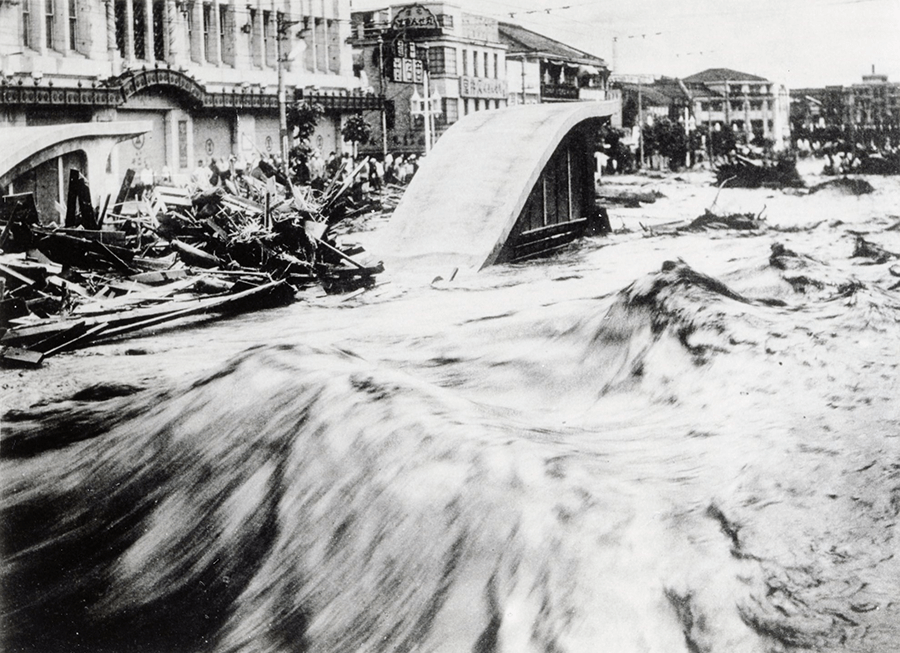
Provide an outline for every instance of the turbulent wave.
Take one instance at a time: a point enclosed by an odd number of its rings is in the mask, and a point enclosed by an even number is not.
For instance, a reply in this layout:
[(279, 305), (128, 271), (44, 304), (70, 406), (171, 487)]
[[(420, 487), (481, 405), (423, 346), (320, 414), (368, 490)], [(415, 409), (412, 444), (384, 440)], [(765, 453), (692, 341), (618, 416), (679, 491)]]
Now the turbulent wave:
[[(349, 311), (283, 313), (270, 325), (251, 323), (254, 339), (283, 332), (285, 344), (251, 348), (201, 377), (158, 392), (114, 379), (61, 402), (6, 413), (0, 443), (0, 519), (2, 523), (2, 649), (10, 651), (268, 652), (301, 651), (643, 652), (894, 651), (900, 641), (898, 522), (900, 515), (900, 411), (896, 408), (900, 307), (891, 269), (898, 246), (890, 220), (869, 220), (864, 235), (817, 216), (815, 228), (783, 227), (741, 239), (685, 234), (664, 247), (654, 238), (570, 251), (554, 261), (499, 270), (465, 286), (446, 284), (428, 294), (407, 293)], [(630, 270), (638, 252), (654, 262), (645, 276)]]

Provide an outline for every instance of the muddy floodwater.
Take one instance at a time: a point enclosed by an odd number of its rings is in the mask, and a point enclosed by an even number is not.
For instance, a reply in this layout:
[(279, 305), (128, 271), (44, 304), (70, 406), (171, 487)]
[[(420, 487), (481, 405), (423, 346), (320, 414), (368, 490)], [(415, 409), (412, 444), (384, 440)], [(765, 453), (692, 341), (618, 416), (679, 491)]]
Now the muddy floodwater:
[[(868, 177), (872, 194), (716, 189), (708, 172), (677, 177), (624, 177), (607, 183), (664, 196), (640, 208), (609, 207), (613, 235), (588, 239), (549, 259), (456, 276), (439, 269), (427, 280), (386, 272), (376, 288), (353, 297), (310, 295), (288, 307), (183, 327), (51, 358), (39, 370), (1, 371), (6, 445), (1, 471), (3, 646), (7, 651), (312, 651), (632, 652), (900, 651), (900, 258), (900, 178)], [(672, 232), (672, 222), (694, 219), (709, 208), (720, 214), (748, 212), (765, 217), (763, 228)], [(374, 220), (353, 236), (372, 250), (384, 224)], [(106, 388), (56, 403), (98, 383)]]

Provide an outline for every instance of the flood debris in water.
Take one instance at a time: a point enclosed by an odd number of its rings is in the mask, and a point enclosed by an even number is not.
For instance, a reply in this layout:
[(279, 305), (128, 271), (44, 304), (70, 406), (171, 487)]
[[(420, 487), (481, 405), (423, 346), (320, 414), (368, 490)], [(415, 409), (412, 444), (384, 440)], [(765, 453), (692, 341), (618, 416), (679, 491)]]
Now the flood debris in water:
[(716, 169), (717, 183), (728, 187), (749, 188), (803, 188), (805, 183), (797, 170), (794, 160), (786, 157), (768, 158), (752, 158), (738, 154), (734, 154)]
[(858, 196), (871, 193), (875, 190), (871, 183), (864, 179), (852, 177), (842, 177), (817, 184), (809, 189), (809, 194), (825, 191), (831, 191), (843, 194)]
[(189, 188), (160, 185), (134, 188), (135, 175), (129, 170), (115, 199), (93, 208), (87, 182), (73, 169), (69, 182), (69, 194), (61, 225), (38, 214), (31, 192), (4, 196), (0, 218), (0, 364), (37, 367), (46, 357), (191, 316), (223, 315), (290, 303), (301, 290), (318, 287), (328, 293), (344, 293), (372, 287), (384, 265), (368, 256), (362, 247), (335, 233), (344, 218), (380, 211), (382, 200), (398, 201), (398, 192), (375, 195), (359, 192), (354, 183), (356, 171), (342, 170), (320, 189), (294, 186), (272, 169), (270, 177), (222, 173), (219, 185)]

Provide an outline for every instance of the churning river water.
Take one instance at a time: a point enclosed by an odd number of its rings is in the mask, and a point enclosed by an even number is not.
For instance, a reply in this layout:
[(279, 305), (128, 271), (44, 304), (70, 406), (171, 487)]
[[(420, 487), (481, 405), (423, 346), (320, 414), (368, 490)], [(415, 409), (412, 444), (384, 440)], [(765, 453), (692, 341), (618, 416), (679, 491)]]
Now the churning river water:
[[(892, 651), (900, 650), (900, 290), (900, 183), (897, 178), (868, 178), (876, 192), (858, 197), (831, 190), (808, 195), (767, 190), (715, 190), (710, 175), (615, 180), (665, 197), (640, 209), (610, 208), (613, 236), (585, 240), (550, 259), (417, 284), (387, 271), (378, 287), (352, 298), (312, 296), (291, 306), (109, 344), (49, 359), (39, 371), (3, 372), (5, 431), (28, 443), (27, 452), (2, 459), (3, 642), (7, 651), (307, 651), (637, 652)], [(666, 233), (665, 222), (694, 219), (710, 206), (716, 213), (763, 213), (763, 229)], [(100, 382), (127, 396), (48, 403)], [(857, 255), (860, 238), (887, 251), (881, 258)], [(365, 244), (378, 238), (378, 223), (355, 236)]]

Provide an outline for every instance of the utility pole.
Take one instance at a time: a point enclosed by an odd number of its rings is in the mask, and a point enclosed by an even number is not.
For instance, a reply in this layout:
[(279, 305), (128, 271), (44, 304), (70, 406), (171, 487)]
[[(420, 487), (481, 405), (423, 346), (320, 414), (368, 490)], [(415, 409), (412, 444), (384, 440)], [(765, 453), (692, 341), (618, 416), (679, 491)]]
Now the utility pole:
[(642, 106), (642, 80), (639, 76), (638, 81), (638, 107), (639, 129), (638, 135), (639, 141), (639, 147), (641, 167), (643, 168), (645, 164), (644, 157), (644, 138), (643, 134), (644, 124)]
[(427, 67), (423, 72), (424, 104), (424, 119), (425, 141), (425, 154), (427, 155), (431, 148), (431, 98), (429, 88)]
[(383, 46), (383, 36), (380, 32), (378, 35), (379, 61), (379, 66), (380, 90), (382, 98), (381, 123), (382, 139), (382, 162), (386, 164), (388, 143), (386, 113), (387, 105), (385, 85)]
[(279, 126), (280, 146), (282, 162), (282, 171), (286, 178), (290, 180), (289, 171), (289, 138), (286, 113), (286, 91), (284, 73), (285, 56), (283, 50), (282, 41), (289, 28), (298, 21), (286, 21), (281, 13), (277, 11), (276, 16), (276, 56), (278, 91), (277, 96), (279, 108)]

